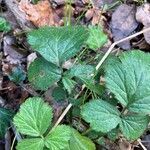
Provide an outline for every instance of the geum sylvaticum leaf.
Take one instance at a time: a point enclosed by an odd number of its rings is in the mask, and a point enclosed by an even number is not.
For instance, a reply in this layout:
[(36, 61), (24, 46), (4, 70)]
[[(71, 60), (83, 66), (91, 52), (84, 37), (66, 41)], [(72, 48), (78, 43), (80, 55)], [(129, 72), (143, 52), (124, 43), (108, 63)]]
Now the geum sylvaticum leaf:
[(16, 126), (18, 131), (23, 134), (32, 136), (33, 137), (38, 137), (43, 135), (46, 131), (51, 123), (52, 118), (53, 114), (52, 113), (52, 108), (46, 104), (42, 98), (36, 97), (32, 97), (34, 98), (29, 98), (22, 104), (19, 112), (15, 115), (14, 119), (14, 123)]
[(146, 114), (150, 113), (150, 81), (150, 54), (145, 53), (141, 51), (135, 50), (130, 52), (126, 52), (120, 55), (120, 62), (116, 62), (116, 63), (112, 65), (108, 65), (105, 70), (106, 70), (105, 79), (106, 77), (106, 86), (116, 97), (120, 103), (127, 107), (130, 111), (143, 113)]
[(37, 59), (33, 61), (30, 65), (28, 69), (28, 78), (32, 85), (37, 89), (42, 90), (46, 90), (52, 85), (56, 82), (60, 80), (61, 76), (61, 72), (60, 68), (59, 68), (55, 65), (47, 61), (42, 58), (37, 58)]
[(149, 120), (150, 120), (148, 116), (143, 116), (139, 115), (135, 114), (137, 115), (131, 115), (122, 117), (120, 125), (120, 128), (124, 136), (129, 140), (135, 140), (139, 138), (141, 136), (148, 126)]
[(57, 65), (57, 66), (61, 66), (63, 62), (64, 62), (74, 56), (75, 56), (76, 53), (80, 51), (81, 47), (87, 39), (88, 37), (88, 32), (85, 27), (79, 26), (66, 26), (62, 27), (44, 27), (37, 30), (35, 30), (31, 31), (28, 35), (28, 41), (29, 43), (35, 51), (39, 52), (46, 60)]
[(87, 137), (83, 136), (77, 131), (75, 129), (71, 129), (71, 137), (69, 143), (68, 150), (94, 150), (96, 149), (95, 144), (91, 141), (93, 140), (91, 140)]
[(94, 130), (99, 132), (100, 131), (104, 133), (106, 133), (110, 131), (114, 128), (119, 124), (121, 120), (119, 114), (120, 116), (120, 113), (115, 107), (104, 101), (100, 99), (96, 100), (92, 100), (89, 102), (83, 105), (82, 110), (81, 108), (81, 113), (82, 117), (86, 122), (90, 123), (91, 128)]

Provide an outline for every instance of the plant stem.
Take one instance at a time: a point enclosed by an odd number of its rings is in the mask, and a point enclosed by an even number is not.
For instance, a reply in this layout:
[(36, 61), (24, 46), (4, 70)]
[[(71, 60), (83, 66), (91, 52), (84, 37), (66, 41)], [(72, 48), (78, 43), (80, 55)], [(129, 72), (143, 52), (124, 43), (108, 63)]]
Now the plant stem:
[[(127, 37), (113, 43), (103, 57), (99, 62), (96, 67), (96, 70), (98, 70), (109, 55), (115, 46), (116, 45), (125, 41), (133, 38), (137, 36), (150, 31), (150, 27), (148, 28), (147, 28), (130, 36)], [(58, 124), (59, 124), (70, 109), (72, 106), (71, 102), (66, 108), (62, 114), (58, 119), (54, 126), (53, 126), (52, 130), (56, 128)], [(78, 93), (75, 97), (76, 100), (78, 98), (86, 86), (85, 87), (85, 83), (82, 87), (82, 89), (79, 94)], [(91, 75), (94, 76), (94, 75), (95, 74)]]
[(82, 135), (85, 135), (89, 133), (89, 132), (93, 129), (89, 128), (84, 132), (83, 131)]

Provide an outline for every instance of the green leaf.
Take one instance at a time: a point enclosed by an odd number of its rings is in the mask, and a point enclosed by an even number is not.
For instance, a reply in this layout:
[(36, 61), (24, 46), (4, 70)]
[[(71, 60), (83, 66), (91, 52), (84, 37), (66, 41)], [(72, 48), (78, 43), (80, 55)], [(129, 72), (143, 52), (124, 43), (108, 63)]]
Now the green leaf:
[(44, 146), (44, 139), (40, 138), (33, 138), (29, 139), (24, 139), (20, 141), (17, 145), (16, 149), (19, 150), (43, 150)]
[(65, 75), (70, 78), (76, 77), (80, 79), (84, 84), (86, 84), (87, 87), (93, 91), (100, 93), (101, 91), (100, 87), (95, 85), (95, 84), (92, 78), (92, 74), (94, 74), (95, 70), (96, 69), (92, 66), (90, 65), (82, 65), (78, 64), (80, 65), (76, 65), (72, 67), (69, 71), (65, 72)]
[(8, 76), (10, 80), (18, 84), (25, 80), (26, 76), (25, 72), (19, 67), (15, 67), (11, 70), (13, 71), (8, 75), (10, 76)]
[(86, 40), (86, 44), (90, 47), (88, 48), (95, 50), (102, 47), (107, 41), (107, 39), (108, 39), (106, 35), (103, 31), (101, 27), (97, 26), (89, 26), (89, 37), (87, 41)]
[(118, 137), (118, 132), (119, 134), (118, 128), (116, 128), (112, 129), (108, 134), (107, 132), (107, 136), (110, 140), (115, 141)]
[(83, 136), (78, 132), (76, 130), (72, 129), (71, 140), (70, 138), (69, 145), (69, 150), (93, 150), (97, 149), (95, 148), (95, 144), (88, 138), (84, 136)]
[(120, 57), (120, 62), (117, 63), (106, 67), (106, 76), (105, 74), (107, 88), (114, 94), (119, 101), (120, 103), (129, 108), (129, 110), (133, 111), (134, 112), (139, 112), (140, 109), (140, 113), (150, 113), (150, 82), (147, 81), (150, 81), (150, 54), (149, 54), (139, 51), (135, 51), (127, 52), (123, 53)]
[(149, 121), (149, 117), (147, 116), (132, 115), (130, 116), (126, 116), (122, 117), (122, 122), (120, 124), (120, 128), (124, 136), (129, 140), (135, 140), (139, 138), (141, 136), (148, 126)]
[(39, 0), (32, 0), (32, 3), (37, 4)]
[(11, 110), (3, 108), (0, 108), (0, 138), (4, 138), (6, 131), (9, 126), (11, 119), (13, 118), (14, 112), (11, 111)]
[(36, 59), (34, 62), (33, 61), (29, 67), (28, 72), (28, 78), (29, 80), (37, 89), (42, 90), (46, 90), (52, 85), (56, 82), (60, 80), (61, 76), (61, 71), (58, 67), (51, 63), (47, 61), (42, 58), (40, 58)]
[(71, 79), (67, 77), (63, 77), (62, 80), (62, 82), (65, 88), (68, 92), (70, 95), (71, 93), (71, 92), (73, 89), (76, 83), (76, 82)]
[(19, 112), (15, 115), (14, 119), (14, 123), (16, 126), (19, 132), (21, 132), (23, 134), (38, 137), (36, 136), (40, 136), (44, 134), (48, 128), (51, 122), (52, 118), (52, 109), (48, 104), (44, 103), (44, 100), (38, 97), (32, 97), (34, 98), (29, 98), (22, 104)]
[(87, 88), (101, 96), (104, 92), (105, 88), (105, 87), (99, 84), (94, 82), (94, 79), (83, 78), (81, 79), (86, 86)]
[(71, 130), (69, 126), (64, 125), (60, 125), (58, 126), (51, 132), (49, 134), (45, 139), (45, 143), (46, 147), (50, 149), (51, 150), (59, 150), (64, 149), (68, 146), (68, 142), (70, 138), (71, 132)]
[(91, 78), (91, 74), (94, 74), (95, 68), (93, 66), (89, 65), (79, 65), (81, 64), (73, 66), (70, 70), (66, 72), (66, 75), (71, 78), (73, 77), (77, 77), (82, 80), (83, 79), (88, 79), (86, 78), (90, 79)]
[(0, 17), (0, 31), (2, 31), (7, 32), (11, 30), (11, 26), (10, 25), (4, 18)]
[(120, 121), (120, 116), (119, 118), (120, 113), (115, 107), (104, 101), (99, 99), (100, 100), (93, 100), (88, 103), (87, 103), (82, 107), (81, 114), (84, 120), (89, 123), (93, 130), (100, 132), (99, 131), (106, 133), (113, 129), (114, 128), (118, 125)]
[(80, 51), (81, 47), (86, 40), (88, 36), (88, 32), (84, 27), (80, 26), (65, 26), (63, 27), (44, 27), (37, 30), (31, 31), (28, 36), (28, 40), (30, 45), (35, 49), (35, 51), (39, 52), (46, 60), (55, 64), (58, 66), (62, 65), (62, 63), (74, 56), (75, 56), (76, 53)]
[(57, 87), (55, 88), (54, 88), (52, 92), (52, 96), (54, 99), (54, 100), (58, 101), (65, 100), (67, 96), (66, 91), (61, 87)]

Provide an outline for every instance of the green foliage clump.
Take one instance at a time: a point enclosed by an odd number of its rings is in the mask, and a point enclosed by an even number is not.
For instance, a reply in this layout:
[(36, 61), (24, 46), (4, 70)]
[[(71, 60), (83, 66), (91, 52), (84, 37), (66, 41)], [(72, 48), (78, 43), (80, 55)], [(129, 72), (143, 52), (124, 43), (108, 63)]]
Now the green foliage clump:
[(115, 96), (119, 103), (123, 106), (122, 113), (115, 107), (104, 101), (100, 99), (91, 101), (83, 106), (82, 111), (82, 115), (84, 120), (90, 123), (92, 129), (106, 133), (110, 131), (118, 126), (125, 137), (129, 140), (134, 140), (141, 136), (148, 126), (149, 118), (148, 114), (150, 113), (149, 106), (150, 108), (150, 99), (149, 101), (150, 93), (150, 82), (148, 82), (150, 79), (150, 60), (149, 62), (150, 55), (140, 51), (136, 51), (126, 52), (119, 56), (120, 61), (112, 65), (110, 64), (105, 68), (106, 72), (105, 71), (106, 86)]
[(11, 30), (11, 26), (10, 25), (4, 18), (0, 17), (0, 33), (2, 31), (3, 32), (7, 32)]
[(97, 26), (89, 26), (88, 30), (89, 32), (89, 36), (87, 41), (86, 42), (86, 43), (90, 49), (94, 50), (98, 50), (97, 49), (102, 47), (107, 41), (107, 39), (108, 39), (106, 35), (103, 31), (101, 27)]
[[(96, 148), (95, 147), (91, 140), (85, 137), (81, 138), (82, 136), (76, 131), (70, 127), (66, 125), (59, 125), (55, 128), (51, 130), (49, 130), (51, 127), (53, 115), (52, 109), (46, 102), (45, 104), (43, 99), (38, 97), (32, 97), (34, 98), (29, 98), (22, 104), (19, 112), (15, 115), (14, 119), (14, 123), (16, 127), (19, 132), (25, 135), (29, 135), (25, 139), (21, 140), (17, 145), (17, 150), (31, 149), (34, 150), (42, 150), (46, 148), (52, 150), (59, 150), (69, 148), (69, 150), (75, 150), (72, 148), (76, 147), (80, 148), (81, 147), (88, 147), (88, 144), (91, 148), (89, 149), (93, 150)], [(82, 139), (82, 141), (77, 141), (78, 137)]]
[[(150, 55), (138, 50), (134, 50), (122, 53), (119, 57), (113, 57), (108, 61), (97, 71), (93, 65), (82, 62), (72, 65), (70, 69), (63, 68), (63, 64), (68, 60), (76, 56), (82, 49), (82, 47), (87, 47), (95, 51), (103, 46), (107, 41), (107, 37), (100, 27), (95, 27), (91, 26), (87, 28), (79, 26), (69, 26), (67, 27), (43, 27), (39, 29), (31, 31), (28, 35), (28, 40), (33, 49), (41, 55), (32, 62), (28, 69), (28, 78), (32, 85), (38, 90), (46, 91), (50, 87), (57, 83), (57, 87), (52, 91), (52, 97), (58, 102), (63, 99), (72, 100), (76, 109), (73, 108), (72, 112), (76, 112), (80, 118), (80, 123), (82, 122), (81, 118), (85, 121), (90, 124), (90, 129), (97, 135), (94, 137), (99, 137), (99, 133), (106, 136), (112, 140), (119, 138), (120, 133), (128, 140), (137, 140), (144, 132), (147, 129), (150, 119), (148, 115), (150, 112), (150, 81), (150, 59)], [(57, 127), (53, 128), (52, 120), (53, 116), (52, 108), (48, 104), (44, 103), (44, 100), (38, 97), (34, 97), (26, 100), (26, 102), (22, 104), (20, 110), (14, 118), (14, 123), (21, 134), (27, 135), (26, 138), (20, 141), (17, 146), (17, 150), (29, 149), (44, 150), (42, 149), (59, 150), (94, 150), (96, 149), (94, 144), (88, 137), (82, 136), (79, 132), (67, 125), (58, 125)], [(81, 85), (82, 84), (86, 85), (86, 91), (81, 91), (85, 94), (78, 100), (74, 99), (75, 94), (77, 85)], [(99, 82), (99, 78), (103, 74), (106, 83), (102, 85)], [(101, 136), (97, 142), (98, 143), (102, 143)], [(90, 99), (88, 98), (92, 96), (92, 100), (85, 102)]]

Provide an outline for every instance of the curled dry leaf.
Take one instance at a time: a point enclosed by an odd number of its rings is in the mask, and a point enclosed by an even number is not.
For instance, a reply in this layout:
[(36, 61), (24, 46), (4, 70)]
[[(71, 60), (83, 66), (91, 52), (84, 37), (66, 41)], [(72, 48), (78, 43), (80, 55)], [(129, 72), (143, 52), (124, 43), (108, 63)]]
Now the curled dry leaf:
[[(128, 36), (137, 28), (138, 24), (136, 21), (135, 16), (135, 11), (134, 7), (129, 6), (125, 4), (123, 4), (119, 6), (112, 15), (111, 26), (112, 33), (113, 35), (114, 41), (117, 41), (124, 38)], [(129, 40), (124, 42), (123, 42), (117, 45), (119, 46), (123, 49), (127, 49), (126, 50), (131, 48), (130, 42)]]
[[(137, 8), (136, 17), (137, 21), (143, 24), (144, 26), (144, 28), (148, 28), (150, 25), (150, 4), (147, 3)], [(145, 34), (144, 32), (144, 36), (147, 43), (150, 44), (150, 32), (146, 32)]]
[(48, 0), (40, 1), (35, 5), (32, 4), (25, 0), (21, 0), (21, 2), (19, 4), (20, 9), (24, 12), (26, 13), (27, 17), (27, 19), (31, 21), (35, 26), (39, 27), (47, 25), (52, 26), (57, 26), (61, 24), (61, 22), (62, 22), (57, 14), (52, 8)]

